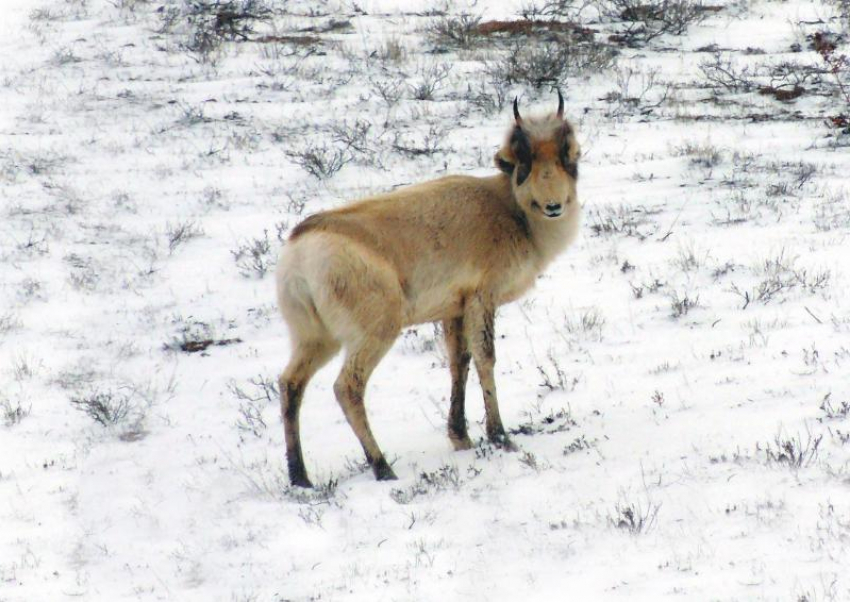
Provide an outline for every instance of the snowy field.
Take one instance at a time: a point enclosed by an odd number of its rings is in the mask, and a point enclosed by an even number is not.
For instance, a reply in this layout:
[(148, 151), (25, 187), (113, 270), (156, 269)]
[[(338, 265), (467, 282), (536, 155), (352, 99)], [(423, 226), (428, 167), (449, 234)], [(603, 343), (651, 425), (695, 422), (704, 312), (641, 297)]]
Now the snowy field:
[[(850, 41), (850, 5), (843, 1), (689, 0), (652, 0), (409, 2), (382, 0), (236, 0), (5, 0), (0, 32), (0, 602), (153, 600), (251, 602), (315, 601), (712, 600), (813, 602), (850, 600), (850, 180), (850, 66), (842, 56)], [(275, 382), (288, 357), (287, 331), (275, 308), (272, 270), (281, 240), (305, 216), (363, 196), (451, 173), (486, 175), (511, 122), (510, 102), (519, 94), (523, 113), (555, 110), (558, 85), (584, 149), (578, 193), (585, 209), (581, 236), (520, 302), (501, 308), (497, 320), (497, 375), (503, 420), (521, 450), (506, 454), (483, 441), (483, 404), (476, 376), (470, 376), (467, 407), (475, 450), (454, 453), (445, 432), (450, 381), (441, 335), (429, 324), (404, 331), (370, 382), (367, 405), (372, 427), (400, 480), (376, 483), (331, 391), (340, 360), (321, 371), (307, 390), (301, 419), (306, 462), (316, 490), (289, 489)]]

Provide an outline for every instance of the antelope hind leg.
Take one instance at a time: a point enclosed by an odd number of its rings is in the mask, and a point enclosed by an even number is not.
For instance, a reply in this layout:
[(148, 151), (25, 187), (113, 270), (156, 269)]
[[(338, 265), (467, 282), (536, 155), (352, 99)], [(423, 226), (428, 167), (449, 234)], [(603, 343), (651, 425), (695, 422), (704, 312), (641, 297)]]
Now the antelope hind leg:
[(333, 340), (319, 340), (308, 342), (297, 342), (294, 346), (293, 355), (287, 367), (279, 378), (279, 388), (286, 446), (286, 455), (290, 485), (310, 488), (312, 484), (307, 475), (302, 453), (299, 422), (300, 408), (306, 386), (312, 376), (323, 365), (338, 351), (339, 345)]
[(371, 431), (365, 410), (364, 397), (368, 379), (376, 365), (392, 345), (393, 339), (366, 338), (356, 349), (349, 349), (343, 368), (334, 386), (334, 392), (346, 418), (359, 440), (369, 463), (377, 480), (393, 480), (397, 478), (378, 445)]

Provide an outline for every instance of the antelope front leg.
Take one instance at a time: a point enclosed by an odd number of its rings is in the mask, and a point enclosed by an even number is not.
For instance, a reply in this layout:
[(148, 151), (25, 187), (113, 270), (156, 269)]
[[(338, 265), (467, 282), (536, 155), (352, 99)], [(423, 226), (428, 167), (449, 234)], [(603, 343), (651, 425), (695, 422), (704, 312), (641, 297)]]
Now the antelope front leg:
[(448, 423), (448, 433), (455, 450), (467, 450), (472, 448), (472, 443), (468, 435), (465, 413), (465, 390), (471, 357), (468, 348), (463, 318), (459, 317), (443, 321), (443, 326), (447, 349), (452, 382), (450, 409)]
[(509, 439), (502, 423), (499, 410), (494, 377), (495, 353), (494, 323), (495, 313), (495, 305), (487, 298), (477, 295), (468, 300), (467, 306), (464, 316), (464, 325), (483, 392), (486, 416), (486, 430), (488, 438), (491, 442), (508, 451), (515, 451), (516, 447)]

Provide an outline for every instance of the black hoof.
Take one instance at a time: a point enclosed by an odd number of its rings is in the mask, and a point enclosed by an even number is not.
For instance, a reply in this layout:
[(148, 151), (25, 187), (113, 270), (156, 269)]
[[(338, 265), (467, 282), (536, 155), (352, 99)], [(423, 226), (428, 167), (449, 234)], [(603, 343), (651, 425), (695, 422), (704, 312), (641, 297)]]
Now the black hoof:
[(507, 435), (504, 431), (493, 434), (488, 434), (488, 439), (492, 444), (506, 452), (515, 452), (519, 449)]
[(291, 477), (290, 480), (291, 485), (295, 487), (299, 487), (303, 488), (312, 489), (313, 485), (309, 479), (305, 476), (303, 477), (295, 478)]
[(397, 480), (397, 477), (390, 466), (383, 457), (382, 457), (375, 461), (372, 467), (376, 478), (379, 481)]
[(303, 464), (291, 463), (288, 467), (290, 483), (292, 486), (306, 488), (313, 488), (313, 485), (307, 476), (306, 471)]
[(455, 450), (458, 451), (469, 450), (473, 448), (473, 444), (467, 433), (459, 434), (450, 431), (449, 436), (450, 440)]

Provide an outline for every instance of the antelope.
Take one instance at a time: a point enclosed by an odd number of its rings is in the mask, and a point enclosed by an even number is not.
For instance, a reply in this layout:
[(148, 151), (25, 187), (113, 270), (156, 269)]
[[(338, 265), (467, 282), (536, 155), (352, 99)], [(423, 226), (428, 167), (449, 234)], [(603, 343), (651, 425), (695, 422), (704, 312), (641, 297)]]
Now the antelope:
[(448, 434), (456, 451), (472, 448), (465, 415), (465, 391), (470, 361), (474, 361), (484, 395), (487, 437), (493, 444), (511, 452), (516, 449), (505, 430), (499, 412), (494, 375), (495, 353), (494, 322), (496, 307), (523, 296), (546, 266), (576, 238), (581, 214), (576, 188), (580, 151), (572, 125), (563, 116), (564, 102), (559, 90), (557, 113), (523, 119), (516, 98), (513, 104), (514, 120), (506, 142), (494, 157), (500, 173), (487, 177), (451, 176), (406, 187), (308, 217), (293, 229), (282, 251), (275, 271), (278, 304), (291, 336), (292, 357), (279, 380), (289, 479), (293, 486), (311, 487), (303, 460), (298, 419), (305, 387), (312, 376), (344, 346), (344, 364), (332, 388), (377, 480), (397, 479), (371, 432), (363, 399), (370, 375), (405, 326), (441, 321), (449, 360), (451, 387)]

